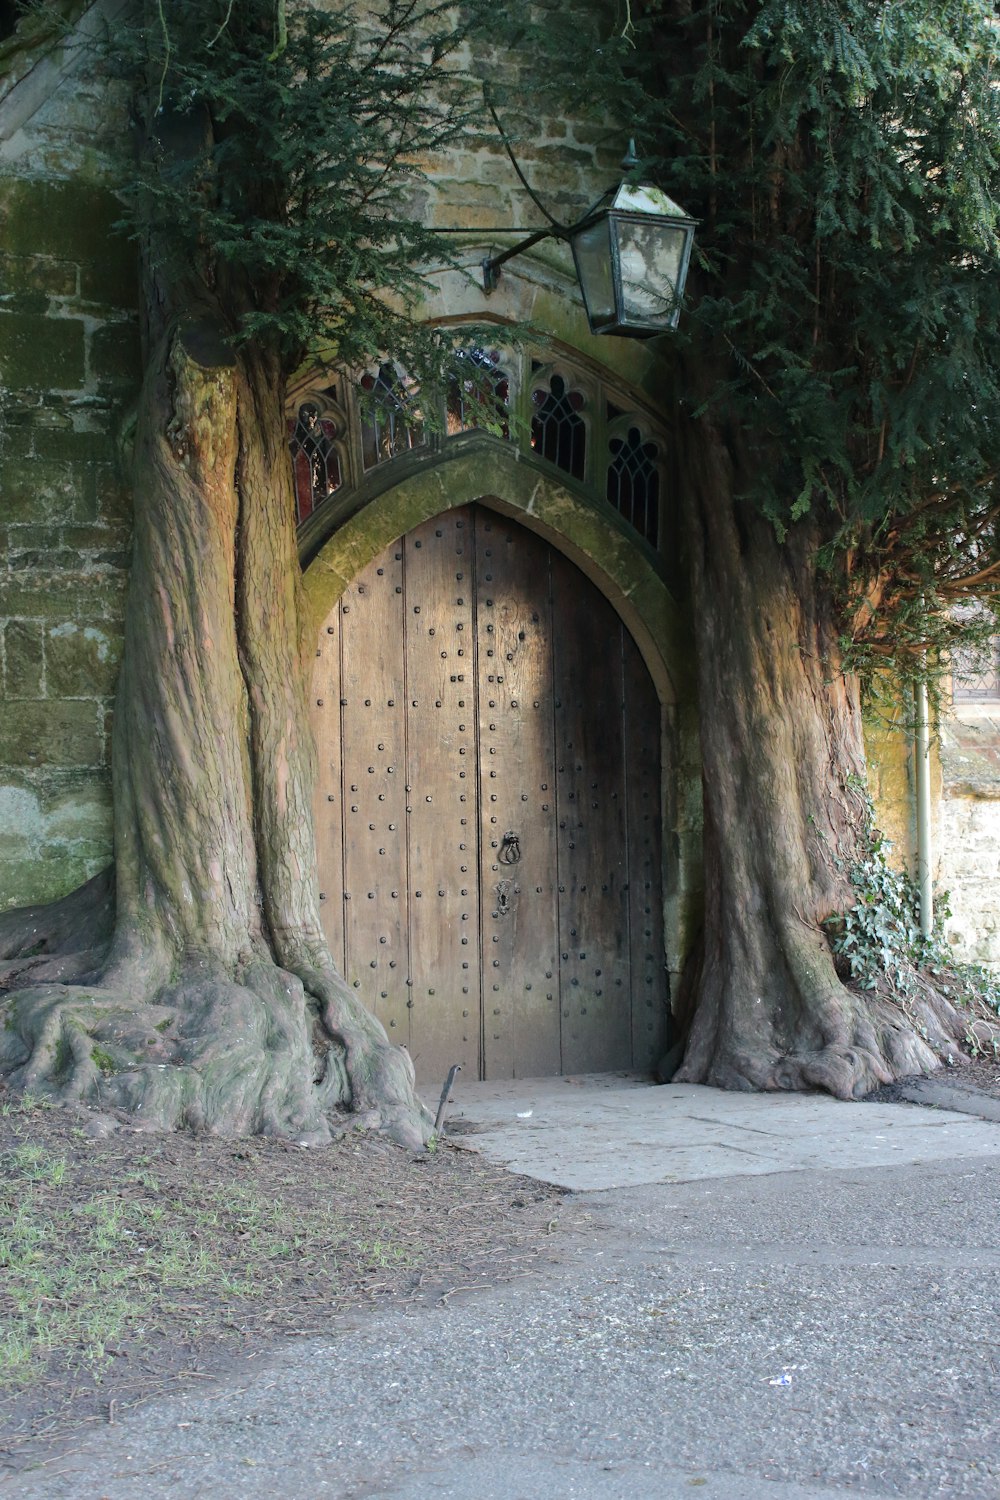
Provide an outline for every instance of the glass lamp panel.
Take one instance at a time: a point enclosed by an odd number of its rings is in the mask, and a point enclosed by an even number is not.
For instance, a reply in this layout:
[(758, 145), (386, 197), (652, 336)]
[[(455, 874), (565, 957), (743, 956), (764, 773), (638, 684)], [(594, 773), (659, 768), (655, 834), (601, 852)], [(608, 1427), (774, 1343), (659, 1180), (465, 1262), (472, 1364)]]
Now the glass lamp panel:
[(667, 223), (619, 217), (612, 217), (621, 282), (621, 323), (652, 330), (676, 327), (679, 315), (679, 300), (676, 290), (684, 272), (689, 234), (688, 228)]
[(604, 325), (616, 321), (616, 308), (612, 270), (611, 249), (608, 220), (604, 217), (573, 235), (572, 244), (579, 279), (592, 329), (597, 330)]

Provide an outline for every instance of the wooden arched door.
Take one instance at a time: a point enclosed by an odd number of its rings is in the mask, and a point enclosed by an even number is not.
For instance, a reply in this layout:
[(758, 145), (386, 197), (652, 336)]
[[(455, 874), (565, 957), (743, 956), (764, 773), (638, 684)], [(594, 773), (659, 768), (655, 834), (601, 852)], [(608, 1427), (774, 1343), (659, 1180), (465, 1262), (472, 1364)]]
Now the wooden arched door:
[(321, 905), (327, 934), (343, 973), (385, 1024), (391, 1039), (409, 1047), (420, 1082), (435, 1084), (455, 1061), (474, 1079), (653, 1067), (663, 1044), (667, 1003), (662, 927), (659, 704), (649, 673), (615, 610), (579, 570), (534, 533), (479, 505), (436, 516), (389, 547), (354, 580), (326, 622), (317, 663), (315, 720), (320, 762), (316, 803)]

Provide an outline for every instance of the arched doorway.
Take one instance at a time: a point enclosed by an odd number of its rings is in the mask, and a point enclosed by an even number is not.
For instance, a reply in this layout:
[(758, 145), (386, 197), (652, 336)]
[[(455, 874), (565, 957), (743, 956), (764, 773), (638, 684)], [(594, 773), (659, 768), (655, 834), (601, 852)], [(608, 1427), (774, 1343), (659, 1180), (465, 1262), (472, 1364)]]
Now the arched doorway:
[(394, 1040), (409, 1047), (420, 1081), (438, 1081), (455, 1061), (474, 1077), (526, 1076), (653, 1066), (663, 1046), (667, 1010), (662, 917), (660, 715), (656, 692), (635, 644), (611, 605), (577, 568), (536, 534), (479, 504), (436, 515), (388, 547), (354, 579), (324, 622), (317, 689), (328, 708), (321, 719), (317, 825), (322, 911), (334, 955)]

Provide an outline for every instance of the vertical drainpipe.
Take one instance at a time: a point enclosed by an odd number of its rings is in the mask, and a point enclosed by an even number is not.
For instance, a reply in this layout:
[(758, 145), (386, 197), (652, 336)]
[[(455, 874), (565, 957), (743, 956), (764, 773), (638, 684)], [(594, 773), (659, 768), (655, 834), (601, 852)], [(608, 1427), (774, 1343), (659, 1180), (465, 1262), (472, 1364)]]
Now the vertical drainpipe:
[(919, 893), (921, 933), (926, 937), (930, 936), (933, 926), (932, 856), (930, 768), (930, 732), (927, 685), (925, 678), (920, 678), (915, 687), (915, 760), (917, 877)]

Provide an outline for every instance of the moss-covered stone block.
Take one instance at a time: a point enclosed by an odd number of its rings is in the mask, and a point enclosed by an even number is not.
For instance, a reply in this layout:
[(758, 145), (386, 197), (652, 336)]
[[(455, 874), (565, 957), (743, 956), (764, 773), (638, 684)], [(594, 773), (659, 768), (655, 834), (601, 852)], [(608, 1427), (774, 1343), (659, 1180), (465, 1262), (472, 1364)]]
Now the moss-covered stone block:
[(57, 531), (48, 531), (43, 527), (11, 526), (8, 539), (9, 552), (8, 565), (11, 570), (29, 568), (40, 571), (74, 574), (93, 568), (122, 570), (127, 567), (130, 559), (127, 534), (120, 528), (62, 527)]
[(111, 851), (113, 818), (110, 775), (104, 770), (51, 770), (46, 772), (8, 773), (7, 778), (0, 778), (0, 866), (6, 857), (39, 856), (45, 851), (77, 849), (89, 857), (105, 860)]
[(83, 385), (85, 378), (85, 346), (83, 321), (75, 318), (54, 318), (36, 314), (0, 311), (0, 381), (15, 389), (29, 388), (46, 389), (58, 382), (60, 389), (75, 389)]
[(96, 767), (103, 763), (104, 750), (98, 706), (92, 699), (79, 701), (23, 702), (14, 710), (0, 716), (0, 765), (17, 768), (62, 767)]
[(85, 477), (85, 509), (82, 513), (92, 520), (112, 524), (132, 521), (133, 499), (131, 489), (119, 465), (113, 462), (88, 466)]
[(13, 548), (20, 551), (50, 549), (58, 545), (65, 546), (69, 545), (65, 540), (62, 531), (45, 524), (17, 524), (10, 526), (10, 541)]
[(44, 256), (16, 256), (0, 255), (0, 294), (44, 293), (46, 297), (71, 297), (76, 295), (78, 273), (76, 264), (69, 260), (59, 260)]
[(105, 555), (111, 551), (120, 553), (127, 549), (130, 535), (129, 527), (120, 525), (74, 525), (63, 526), (60, 531), (60, 541), (62, 545), (91, 554)]
[(82, 464), (105, 462), (113, 462), (116, 455), (114, 442), (110, 433), (98, 431), (81, 431), (64, 429), (36, 433), (36, 451), (51, 462), (64, 461)]
[(93, 261), (81, 260), (79, 276), (80, 299), (118, 309), (135, 309), (139, 305), (137, 247), (120, 232), (109, 233), (105, 246), (105, 253)]
[(3, 461), (5, 462), (31, 457), (34, 451), (34, 427), (29, 423), (11, 423), (8, 418), (5, 427), (3, 441)]
[(46, 316), (48, 312), (49, 306), (49, 298), (43, 293), (36, 290), (17, 293), (5, 293), (0, 296), (0, 302), (4, 311)]
[(90, 369), (93, 376), (103, 383), (137, 387), (141, 376), (140, 350), (138, 328), (130, 321), (105, 324), (93, 333), (90, 348)]
[[(8, 620), (3, 629), (4, 685), (7, 698), (12, 700), (29, 699), (37, 700), (44, 696), (44, 628), (39, 620)], [(19, 710), (10, 710), (16, 717)]]
[(62, 549), (46, 546), (40, 549), (18, 546), (17, 527), (9, 538), (8, 562), (11, 570), (58, 570), (70, 572), (76, 568), (79, 560), (76, 553), (68, 549)]
[(865, 727), (865, 743), (868, 765), (869, 790), (875, 805), (876, 818), (879, 828), (892, 847), (890, 858), (892, 863), (901, 867), (907, 866), (915, 855), (915, 809), (912, 786), (912, 744), (904, 719), (902, 715), (894, 726), (886, 722)]
[(82, 476), (66, 465), (49, 463), (41, 459), (7, 459), (0, 474), (3, 500), (2, 517), (7, 524), (56, 523), (73, 518), (82, 500), (84, 485)]
[(103, 620), (118, 621), (122, 618), (126, 581), (124, 573), (102, 574), (78, 574), (68, 577), (40, 571), (36, 573), (25, 571), (0, 578), (0, 616), (31, 618), (43, 615), (52, 624), (68, 620), (97, 622)]
[(44, 789), (40, 800), (44, 823), (45, 842), (54, 847), (75, 848), (89, 857), (104, 860), (110, 856), (113, 838), (113, 816), (110, 777), (105, 773), (88, 773), (69, 777), (65, 780), (57, 779)]
[(49, 698), (70, 698), (110, 695), (114, 689), (121, 657), (121, 642), (118, 634), (100, 626), (67, 621), (49, 628), (46, 643), (46, 685)]
[(0, 858), (0, 910), (9, 910), (24, 906), (51, 902), (67, 895), (109, 864), (109, 856), (95, 857), (73, 850), (46, 853), (42, 858), (29, 854), (13, 858)]
[(102, 726), (104, 762), (109, 769), (112, 764), (113, 751), (114, 705), (113, 701), (106, 705), (103, 711)]
[(26, 256), (47, 256), (75, 260), (101, 261), (107, 254), (107, 241), (114, 236), (112, 225), (122, 217), (122, 204), (108, 189), (83, 181), (12, 178), (0, 186), (0, 229), (7, 254)]

